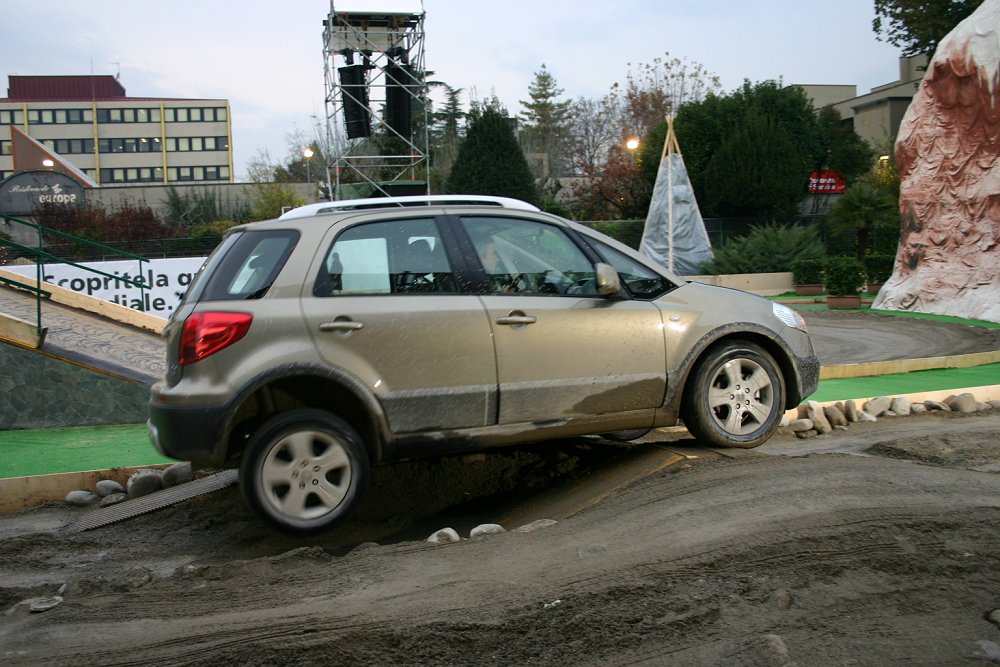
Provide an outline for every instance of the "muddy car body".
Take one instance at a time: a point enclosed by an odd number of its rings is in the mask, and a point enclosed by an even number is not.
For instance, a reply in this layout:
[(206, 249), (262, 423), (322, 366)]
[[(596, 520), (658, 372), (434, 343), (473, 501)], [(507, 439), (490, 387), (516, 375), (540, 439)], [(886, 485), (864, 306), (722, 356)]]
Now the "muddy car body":
[(370, 466), (384, 462), (587, 434), (638, 433), (683, 421), (696, 436), (715, 445), (754, 447), (770, 437), (783, 413), (816, 389), (819, 367), (802, 318), (788, 309), (747, 293), (687, 282), (653, 265), (631, 249), (581, 225), (539, 211), (521, 202), (496, 198), (399, 198), (374, 202), (316, 204), (294, 210), (280, 219), (234, 227), (211, 256), (167, 325), (168, 371), (152, 389), (149, 428), (155, 446), (165, 455), (210, 467), (239, 466), (244, 498), (264, 518), (281, 529), (302, 532), (321, 529), (343, 518), (361, 500)]

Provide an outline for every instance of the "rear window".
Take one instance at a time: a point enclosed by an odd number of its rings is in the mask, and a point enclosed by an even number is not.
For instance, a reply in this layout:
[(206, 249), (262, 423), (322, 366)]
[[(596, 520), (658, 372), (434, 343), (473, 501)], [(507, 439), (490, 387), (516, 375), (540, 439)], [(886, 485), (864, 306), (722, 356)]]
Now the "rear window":
[(234, 240), (228, 250), (209, 274), (204, 277), (204, 291), (200, 297), (200, 301), (238, 300), (255, 299), (262, 297), (268, 290), (287, 260), (299, 237), (299, 233), (294, 230), (246, 231)]

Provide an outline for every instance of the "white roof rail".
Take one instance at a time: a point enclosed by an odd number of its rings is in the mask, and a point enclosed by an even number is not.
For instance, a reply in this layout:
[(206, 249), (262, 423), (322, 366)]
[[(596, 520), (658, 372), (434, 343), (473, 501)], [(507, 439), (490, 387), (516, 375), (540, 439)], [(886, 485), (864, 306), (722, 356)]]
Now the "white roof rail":
[(282, 214), (278, 219), (285, 220), (312, 217), (320, 214), (348, 210), (418, 206), (423, 205), (478, 205), (499, 207), (509, 209), (538, 212), (540, 209), (533, 205), (523, 201), (511, 198), (485, 195), (433, 195), (429, 196), (409, 196), (354, 199), (314, 203), (295, 208)]

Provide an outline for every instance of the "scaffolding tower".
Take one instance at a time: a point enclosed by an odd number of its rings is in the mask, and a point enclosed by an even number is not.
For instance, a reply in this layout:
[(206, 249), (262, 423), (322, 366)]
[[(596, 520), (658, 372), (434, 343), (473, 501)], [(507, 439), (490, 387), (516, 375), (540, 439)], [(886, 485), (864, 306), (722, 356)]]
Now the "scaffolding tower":
[(343, 186), (355, 183), (365, 184), (371, 188), (360, 196), (388, 196), (402, 194), (429, 194), (429, 128), (424, 43), (424, 12), (420, 1), (412, 11), (356, 11), (335, 8), (335, 0), (331, 0), (329, 14), (323, 25), (326, 131), (330, 160), (327, 170), (327, 181), (331, 198), (337, 200), (359, 196)]

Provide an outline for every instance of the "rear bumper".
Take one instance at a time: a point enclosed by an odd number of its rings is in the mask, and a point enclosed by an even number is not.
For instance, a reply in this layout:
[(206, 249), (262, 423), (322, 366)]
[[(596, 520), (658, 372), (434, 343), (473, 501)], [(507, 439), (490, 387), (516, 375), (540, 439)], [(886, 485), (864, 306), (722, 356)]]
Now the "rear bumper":
[(226, 448), (224, 429), (227, 411), (225, 407), (211, 407), (183, 408), (170, 407), (151, 401), (147, 426), (152, 443), (158, 452), (165, 456), (181, 460), (190, 461), (197, 466), (206, 467), (220, 466), (225, 462)]

